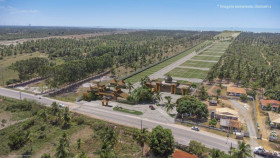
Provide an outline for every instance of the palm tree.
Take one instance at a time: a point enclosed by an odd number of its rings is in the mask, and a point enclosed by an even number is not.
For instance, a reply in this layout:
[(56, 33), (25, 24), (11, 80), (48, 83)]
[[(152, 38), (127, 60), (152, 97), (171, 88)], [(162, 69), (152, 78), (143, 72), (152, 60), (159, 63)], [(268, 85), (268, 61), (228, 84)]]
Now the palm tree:
[(79, 152), (75, 157), (76, 158), (91, 158), (86, 154), (88, 153), (83, 152)]
[(40, 109), (39, 116), (41, 118), (45, 121), (47, 120), (48, 114), (46, 110), (47, 109), (42, 109), (41, 111)]
[(159, 103), (162, 99), (162, 93), (158, 91), (156, 91), (152, 97), (155, 103), (157, 100)]
[(224, 155), (225, 154), (221, 151), (217, 149), (211, 149), (210, 154), (211, 158), (222, 158)]
[(169, 96), (165, 96), (165, 98), (167, 101), (165, 104), (164, 108), (166, 109), (167, 113), (168, 113), (173, 110), (174, 106), (175, 105), (171, 103), (172, 98)]
[(69, 139), (66, 133), (63, 133), (62, 137), (59, 139), (59, 143), (56, 149), (55, 157), (56, 156), (58, 158), (65, 158), (69, 157), (70, 151), (70, 144)]
[(239, 158), (243, 158), (252, 157), (251, 152), (250, 145), (245, 143), (244, 141), (240, 142), (242, 141), (238, 141), (238, 149), (234, 148), (232, 149), (233, 157), (236, 158), (234, 157)]
[(51, 110), (54, 116), (56, 116), (56, 115), (60, 110), (58, 104), (55, 102), (54, 101), (51, 105)]
[(63, 117), (63, 122), (64, 120), (63, 126), (64, 128), (68, 128), (70, 125), (71, 118), (70, 114), (69, 109), (67, 106), (64, 110)]
[(147, 129), (145, 128), (144, 128), (140, 130), (135, 130), (134, 134), (133, 135), (133, 139), (137, 141), (136, 142), (140, 145), (142, 150), (142, 154), (144, 155), (144, 148), (145, 144), (148, 144), (150, 140), (149, 139), (149, 134)]
[(127, 82), (127, 87), (129, 90), (129, 94), (131, 94), (131, 90), (134, 89), (133, 84), (131, 82)]

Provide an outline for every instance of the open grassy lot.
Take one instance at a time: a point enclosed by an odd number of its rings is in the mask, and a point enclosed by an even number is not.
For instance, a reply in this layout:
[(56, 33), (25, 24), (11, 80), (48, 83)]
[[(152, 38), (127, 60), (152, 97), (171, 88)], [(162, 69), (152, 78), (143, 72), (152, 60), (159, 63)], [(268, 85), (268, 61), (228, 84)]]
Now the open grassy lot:
[(42, 53), (34, 52), (36, 53), (24, 54), (19, 54), (15, 56), (12, 56), (4, 57), (4, 59), (0, 60), (0, 70), (3, 75), (3, 79), (2, 81), (2, 74), (1, 74), (0, 78), (1, 82), (0, 85), (3, 85), (3, 81), (4, 80), (4, 84), (10, 79), (18, 79), (18, 74), (12, 70), (8, 69), (8, 68), (11, 64), (17, 62), (15, 61), (23, 60), (34, 57), (47, 57), (47, 55)]
[(217, 61), (221, 58), (220, 57), (216, 57), (206, 56), (196, 56), (190, 59), (199, 60), (206, 60)]
[(204, 79), (207, 75), (208, 71), (200, 70), (196, 69), (184, 68), (176, 68), (165, 74), (166, 75), (168, 74), (175, 77), (189, 78), (193, 78)]
[(223, 53), (219, 53), (211, 52), (203, 52), (199, 55), (211, 55), (218, 56), (222, 56)]
[[(47, 58), (48, 56), (47, 54), (36, 52), (28, 54), (18, 54), (14, 56), (9, 56), (5, 57), (1, 60), (0, 61), (0, 85), (3, 85), (3, 80), (5, 85), (7, 80), (8, 81), (10, 79), (18, 79), (18, 73), (13, 71), (13, 70), (7, 68), (11, 65), (11, 64), (21, 60), (24, 60), (35, 57), (40, 57)], [(54, 60), (51, 61), (58, 65), (64, 62), (65, 61), (60, 58), (57, 58)], [(3, 74), (3, 79), (2, 77), (2, 72)]]
[[(63, 133), (67, 133), (70, 144), (70, 157), (75, 157), (79, 152), (84, 151), (91, 157), (98, 157), (96, 151), (100, 150), (102, 145), (102, 141), (100, 137), (107, 127), (112, 129), (117, 133), (118, 137), (117, 139), (122, 141), (117, 143), (113, 149), (118, 157), (127, 157), (129, 158), (140, 157), (141, 153), (140, 146), (132, 139), (133, 128), (131, 128), (91, 118), (74, 113), (70, 113), (70, 125), (65, 128), (63, 121), (65, 110), (63, 109), (58, 109), (58, 111), (55, 115), (52, 109), (31, 101), (23, 101), (2, 97), (0, 95), (0, 118), (5, 114), (17, 115), (24, 112), (24, 117), (18, 118), (18, 122), (12, 123), (12, 125), (7, 117), (7, 123), (4, 124), (4, 128), (0, 130), (0, 157), (8, 157), (8, 155), (31, 155), (31, 157), (41, 157), (42, 154), (49, 153), (53, 158), (59, 143), (59, 139)], [(81, 138), (81, 148), (77, 149), (77, 140)]]
[(209, 62), (195, 61), (190, 60), (188, 61), (187, 61), (180, 66), (184, 66), (197, 67), (204, 68), (210, 68), (216, 64), (217, 63)]
[(191, 53), (197, 49), (198, 48), (210, 42), (211, 41), (206, 41), (202, 43), (182, 53), (170, 59), (165, 61), (150, 68), (135, 75), (131, 77), (126, 79), (125, 82), (128, 82), (135, 83), (139, 81), (140, 81), (140, 79), (146, 76), (148, 76), (152, 74), (169, 65), (180, 59), (185, 56)]

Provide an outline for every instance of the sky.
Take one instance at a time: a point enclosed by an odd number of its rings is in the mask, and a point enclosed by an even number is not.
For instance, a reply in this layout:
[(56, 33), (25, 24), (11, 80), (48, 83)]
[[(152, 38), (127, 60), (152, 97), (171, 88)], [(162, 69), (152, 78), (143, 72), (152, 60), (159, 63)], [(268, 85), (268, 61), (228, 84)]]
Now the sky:
[(196, 28), (269, 28), (280, 29), (280, 0), (0, 0), (0, 25), (22, 25), (26, 26), (30, 24), (32, 26), (71, 26), (94, 27), (111, 27), (134, 28), (187, 28), (189, 27)]

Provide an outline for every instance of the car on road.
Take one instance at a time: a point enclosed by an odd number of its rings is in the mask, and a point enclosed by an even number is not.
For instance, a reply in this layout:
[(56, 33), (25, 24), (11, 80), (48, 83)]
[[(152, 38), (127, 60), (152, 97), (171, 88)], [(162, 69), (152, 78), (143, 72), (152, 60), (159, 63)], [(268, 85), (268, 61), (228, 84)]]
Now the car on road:
[(151, 105), (148, 107), (152, 110), (155, 110), (155, 108)]
[(196, 126), (194, 126), (190, 129), (197, 131), (199, 131), (199, 128)]
[(65, 106), (64, 104), (60, 103), (59, 102), (59, 107), (62, 108), (66, 107)]

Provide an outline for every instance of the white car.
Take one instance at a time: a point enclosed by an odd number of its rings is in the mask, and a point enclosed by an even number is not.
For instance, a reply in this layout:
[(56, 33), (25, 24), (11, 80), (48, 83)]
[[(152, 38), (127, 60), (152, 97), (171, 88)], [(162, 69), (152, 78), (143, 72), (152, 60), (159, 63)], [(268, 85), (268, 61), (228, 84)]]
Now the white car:
[(196, 126), (194, 126), (190, 129), (197, 131), (199, 131), (199, 128)]
[(62, 108), (66, 107), (65, 106), (64, 104), (60, 103), (59, 102), (59, 107)]

